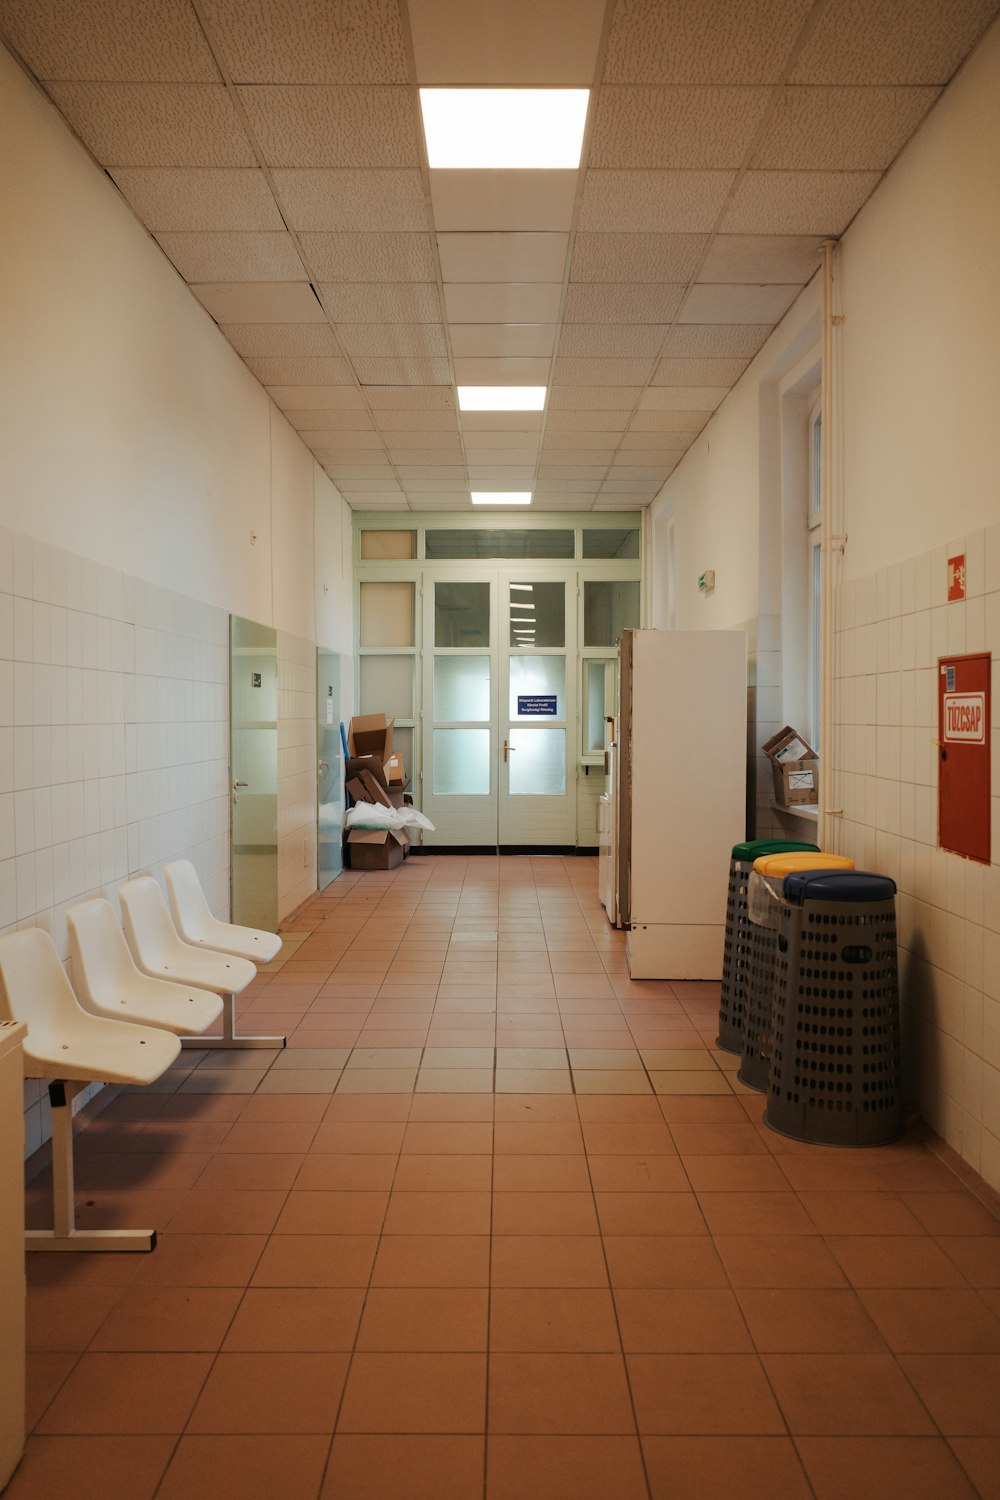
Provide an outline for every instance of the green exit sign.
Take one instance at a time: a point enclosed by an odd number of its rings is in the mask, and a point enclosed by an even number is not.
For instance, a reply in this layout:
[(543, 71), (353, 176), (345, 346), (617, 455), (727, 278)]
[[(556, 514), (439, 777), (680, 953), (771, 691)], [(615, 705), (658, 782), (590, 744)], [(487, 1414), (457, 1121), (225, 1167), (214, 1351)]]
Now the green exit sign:
[(699, 591), (706, 593), (713, 592), (715, 585), (715, 574), (714, 570), (708, 570), (699, 575), (698, 584)]

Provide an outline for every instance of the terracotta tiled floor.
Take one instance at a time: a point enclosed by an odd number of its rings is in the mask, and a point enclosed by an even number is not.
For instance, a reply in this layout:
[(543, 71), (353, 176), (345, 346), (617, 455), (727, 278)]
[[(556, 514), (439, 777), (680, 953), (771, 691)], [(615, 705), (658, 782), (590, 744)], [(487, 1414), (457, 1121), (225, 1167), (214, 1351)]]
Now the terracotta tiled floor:
[[(30, 1413), (33, 1432), (9, 1500), (336, 1500), (832, 1500), (1000, 1497), (1000, 1222), (916, 1136), (881, 1151), (830, 1151), (783, 1140), (761, 1124), (762, 1100), (735, 1083), (735, 1059), (715, 1052), (716, 985), (630, 982), (621, 937), (606, 926), (590, 860), (415, 858), (390, 876), (344, 877), (300, 914), (279, 963), (261, 974), (242, 1006), (243, 1025), (289, 1032), (286, 1052), (188, 1052), (154, 1091), (123, 1094), (79, 1135), (77, 1155), (80, 1223), (158, 1225), (160, 1242), (152, 1256), (29, 1256)], [(28, 1193), (32, 1220), (46, 1222), (48, 1186), (38, 1179)]]

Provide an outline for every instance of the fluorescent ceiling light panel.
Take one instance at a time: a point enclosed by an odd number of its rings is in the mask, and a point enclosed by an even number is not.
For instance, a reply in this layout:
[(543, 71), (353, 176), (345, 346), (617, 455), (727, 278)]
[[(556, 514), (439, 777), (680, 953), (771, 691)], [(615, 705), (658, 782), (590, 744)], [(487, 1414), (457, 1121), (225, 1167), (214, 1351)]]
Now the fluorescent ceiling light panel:
[(532, 492), (471, 492), (472, 505), (510, 506), (525, 506), (530, 505), (532, 498)]
[(577, 169), (580, 162), (589, 97), (587, 89), (527, 89), (421, 88), (420, 96), (429, 166), (433, 169)]
[(543, 386), (457, 386), (460, 411), (540, 411), (544, 409), (547, 387)]

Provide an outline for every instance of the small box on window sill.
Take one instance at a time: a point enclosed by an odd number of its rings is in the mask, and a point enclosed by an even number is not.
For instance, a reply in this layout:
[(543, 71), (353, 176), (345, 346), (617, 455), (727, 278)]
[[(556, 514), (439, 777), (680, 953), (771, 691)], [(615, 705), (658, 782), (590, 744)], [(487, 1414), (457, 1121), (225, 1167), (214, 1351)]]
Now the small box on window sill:
[(761, 748), (771, 763), (775, 800), (779, 804), (790, 807), (798, 805), (819, 803), (819, 758), (800, 733), (787, 725)]

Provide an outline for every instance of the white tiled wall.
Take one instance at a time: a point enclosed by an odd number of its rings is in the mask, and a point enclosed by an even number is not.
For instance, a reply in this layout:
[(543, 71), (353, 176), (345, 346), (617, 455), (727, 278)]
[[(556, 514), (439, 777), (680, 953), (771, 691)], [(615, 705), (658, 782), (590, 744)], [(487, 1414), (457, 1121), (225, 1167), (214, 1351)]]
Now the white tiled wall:
[(278, 635), (278, 919), (287, 916), (316, 890), (317, 780), (316, 648), (315, 643), (279, 630)]
[[(844, 809), (837, 847), (863, 867), (891, 875), (899, 886), (901, 993), (907, 1036), (907, 1070), (911, 1096), (924, 1118), (995, 1188), (1000, 1188), (1000, 809), (1000, 529), (998, 525), (839, 587), (836, 598), (834, 804)], [(992, 864), (978, 864), (937, 848), (937, 681), (939, 656), (992, 651)], [(946, 558), (965, 552), (967, 560), (967, 601), (946, 603)]]
[[(225, 613), (37, 541), (0, 529), (0, 931), (35, 925), (49, 930), (64, 961), (68, 956), (65, 910), (95, 893), (111, 897), (120, 882), (177, 856), (193, 859), (217, 914), (228, 915), (228, 619)], [(26, 1152), (35, 1151), (49, 1134), (44, 1084), (26, 1084)]]

